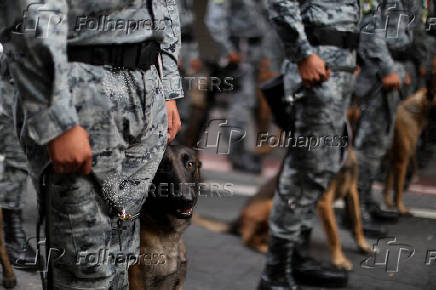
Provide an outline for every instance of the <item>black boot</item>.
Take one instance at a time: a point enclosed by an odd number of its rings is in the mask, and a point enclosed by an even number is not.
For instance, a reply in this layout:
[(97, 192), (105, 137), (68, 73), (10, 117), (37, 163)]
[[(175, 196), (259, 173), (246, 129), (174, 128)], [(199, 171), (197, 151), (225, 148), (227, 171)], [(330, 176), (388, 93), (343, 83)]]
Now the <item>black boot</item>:
[(243, 140), (233, 144), (230, 153), (230, 158), (232, 165), (232, 169), (238, 170), (249, 173), (260, 174), (262, 169), (260, 157), (253, 153), (245, 150), (245, 143)]
[[(373, 178), (369, 178), (368, 176), (362, 176), (363, 173), (359, 172), (359, 183), (358, 185), (361, 216), (363, 230), (365, 235), (369, 237), (376, 238), (383, 237), (387, 235), (387, 230), (383, 227), (378, 224), (382, 222), (383, 218), (388, 216), (382, 213), (385, 213), (378, 207), (372, 206), (377, 204), (374, 200), (372, 196), (372, 190)], [(377, 220), (373, 218), (373, 215), (380, 217)], [(381, 211), (377, 211), (378, 208)]]
[(291, 262), (293, 249), (292, 243), (287, 240), (274, 237), (271, 237), (269, 244), (269, 251), (267, 255), (267, 261), (266, 266), (261, 276), (261, 280), (257, 289), (260, 290), (300, 290), (300, 288), (295, 281), (292, 274)]
[(361, 203), (360, 207), (361, 213), (362, 226), (364, 233), (364, 235), (372, 238), (376, 238), (385, 237), (388, 233), (386, 229), (380, 225), (375, 223), (366, 205)]
[(322, 264), (309, 256), (308, 249), (312, 229), (302, 229), (301, 235), (302, 243), (295, 250), (292, 256), (292, 263), (293, 275), (298, 284), (316, 287), (334, 287), (338, 288), (347, 286), (348, 276), (347, 271), (338, 269), (333, 266), (322, 265)]
[(367, 208), (370, 214), (372, 219), (375, 221), (386, 224), (394, 224), (398, 222), (400, 216), (398, 212), (391, 211), (387, 211), (380, 208), (380, 207), (375, 201), (371, 201), (366, 204), (366, 208)]
[(17, 209), (7, 209), (3, 208), (4, 234), (5, 243), (9, 258), (11, 263), (15, 268), (27, 270), (38, 270), (38, 264), (36, 260), (37, 255), (35, 251), (29, 244), (27, 240), (25, 232), (23, 228), (22, 219), (22, 211)]

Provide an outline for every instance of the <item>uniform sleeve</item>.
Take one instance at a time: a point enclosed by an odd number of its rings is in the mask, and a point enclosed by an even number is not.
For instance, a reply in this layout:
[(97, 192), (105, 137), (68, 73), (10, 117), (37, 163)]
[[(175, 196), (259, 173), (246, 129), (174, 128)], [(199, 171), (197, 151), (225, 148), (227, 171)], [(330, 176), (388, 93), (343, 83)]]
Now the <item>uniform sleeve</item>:
[(56, 0), (45, 0), (44, 3), (31, 3), (24, 9), (22, 25), (29, 25), (31, 18), (39, 24), (36, 30), (28, 27), (20, 27), (26, 29), (26, 33), (15, 34), (11, 41), (12, 46), (16, 48), (14, 51), (13, 60), (10, 64), (10, 70), (21, 97), (23, 110), (26, 115), (26, 124), (30, 138), (40, 145), (46, 144), (50, 141), (78, 124), (77, 112), (72, 103), (68, 82), (68, 73), (69, 69), (66, 52), (68, 23), (66, 18), (68, 14), (66, 1)]
[(165, 24), (164, 33), (164, 39), (161, 45), (162, 55), (163, 77), (163, 83), (165, 98), (167, 100), (171, 100), (183, 98), (183, 93), (182, 84), (178, 67), (178, 60), (181, 43), (181, 37), (180, 22), (178, 10), (175, 0), (165, 0), (164, 11)]
[(268, 0), (268, 10), (270, 18), (277, 30), (279, 35), (283, 42), (286, 56), (293, 62), (297, 63), (305, 59), (315, 53), (307, 38), (302, 20), (300, 8), (300, 1), (296, 0)]
[(361, 26), (359, 50), (359, 53), (362, 59), (370, 61), (378, 67), (382, 77), (386, 76), (395, 71), (394, 61), (389, 50), (385, 35), (385, 31), (375, 28), (382, 27), (382, 18), (381, 14), (378, 10), (376, 13), (366, 15), (362, 21)]
[(209, 31), (211, 36), (220, 47), (223, 53), (227, 55), (233, 51), (236, 51), (232, 44), (230, 37), (231, 36), (229, 24), (230, 10), (230, 0), (209, 0), (208, 4), (207, 13), (205, 19), (205, 23)]

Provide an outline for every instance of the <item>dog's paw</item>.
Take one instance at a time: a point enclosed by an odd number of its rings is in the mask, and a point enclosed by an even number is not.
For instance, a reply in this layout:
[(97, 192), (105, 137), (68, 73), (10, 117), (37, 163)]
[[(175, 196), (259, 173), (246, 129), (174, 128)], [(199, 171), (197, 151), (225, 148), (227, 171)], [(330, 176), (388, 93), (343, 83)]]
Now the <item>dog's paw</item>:
[(398, 208), (398, 212), (399, 210), (400, 215), (409, 216), (411, 216), (412, 215), (408, 209), (403, 205), (399, 205)]
[(6, 288), (14, 288), (16, 286), (17, 282), (15, 277), (10, 279), (5, 278), (3, 279), (3, 283), (2, 283), (5, 289)]
[(364, 241), (360, 243), (359, 244), (358, 246), (360, 251), (361, 252), (365, 254), (369, 254), (373, 253), (373, 251), (370, 245), (365, 241)]
[(395, 206), (392, 200), (388, 199), (385, 199), (385, 203), (388, 208), (394, 208)]
[(352, 271), (353, 267), (353, 265), (348, 259), (344, 257), (341, 257), (334, 260), (333, 263), (337, 269), (343, 269), (347, 271)]
[(265, 254), (267, 253), (268, 249), (268, 245), (259, 245), (261, 246), (257, 247), (257, 250), (262, 253)]

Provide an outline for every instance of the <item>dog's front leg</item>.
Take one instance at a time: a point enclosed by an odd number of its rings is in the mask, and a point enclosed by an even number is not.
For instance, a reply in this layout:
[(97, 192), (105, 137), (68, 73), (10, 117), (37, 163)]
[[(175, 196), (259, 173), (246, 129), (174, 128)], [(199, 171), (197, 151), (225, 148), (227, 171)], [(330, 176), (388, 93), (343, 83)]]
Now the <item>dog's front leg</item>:
[(384, 191), (384, 197), (386, 205), (391, 208), (394, 207), (394, 204), (390, 196), (391, 189), (393, 189), (394, 179), (394, 168), (388, 168), (388, 173), (386, 179)]
[(395, 175), (396, 179), (395, 186), (395, 203), (397, 207), (399, 212), (404, 215), (410, 214), (409, 210), (404, 206), (403, 199), (404, 183), (406, 175), (408, 163), (408, 159), (404, 160), (401, 160), (398, 165), (394, 169), (396, 173)]
[(354, 236), (359, 248), (362, 252), (369, 253), (372, 251), (370, 246), (365, 239), (363, 232), (362, 222), (360, 213), (359, 200), (359, 196), (357, 186), (357, 179), (352, 186), (347, 196), (348, 207), (350, 210), (350, 216), (353, 220), (352, 226)]
[(332, 262), (336, 267), (341, 269), (352, 270), (352, 263), (343, 255), (341, 244), (338, 235), (337, 225), (333, 208), (333, 203), (335, 195), (336, 187), (336, 181), (333, 181), (328, 190), (324, 194), (322, 198), (318, 203), (318, 212), (319, 216), (324, 228), (327, 237), (329, 249), (331, 253), (332, 257)]
[[(11, 288), (15, 287), (16, 283), (16, 279), (14, 271), (10, 263), (10, 262), (4, 242), (3, 227), (0, 226), (0, 261), (2, 265), (3, 269), (3, 286), (6, 288)], [(0, 209), (0, 225), (4, 224), (3, 223), (3, 214), (1, 208)]]

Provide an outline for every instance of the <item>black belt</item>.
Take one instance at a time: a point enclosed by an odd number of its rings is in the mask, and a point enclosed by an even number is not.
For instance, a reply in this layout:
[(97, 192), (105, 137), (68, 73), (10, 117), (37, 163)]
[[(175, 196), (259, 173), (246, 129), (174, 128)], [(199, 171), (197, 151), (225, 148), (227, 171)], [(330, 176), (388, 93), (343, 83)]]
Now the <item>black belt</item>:
[(325, 45), (334, 46), (347, 49), (354, 50), (358, 48), (359, 44), (359, 33), (352, 32), (348, 31), (341, 31), (333, 30), (329, 28), (316, 27), (306, 28), (306, 34), (309, 41), (311, 45), (316, 46)]
[(390, 50), (391, 55), (394, 60), (403, 62), (404, 61), (412, 60), (413, 54), (410, 53), (409, 49), (404, 49), (406, 50)]
[(80, 62), (92, 65), (106, 65), (111, 66), (115, 69), (134, 70), (139, 70), (148, 71), (153, 64), (157, 67), (160, 50), (160, 44), (156, 41), (148, 41), (148, 42), (132, 44), (116, 44), (100, 45), (78, 46), (70, 46), (67, 48), (68, 62)]

